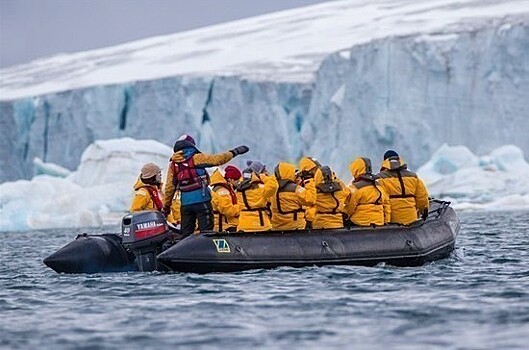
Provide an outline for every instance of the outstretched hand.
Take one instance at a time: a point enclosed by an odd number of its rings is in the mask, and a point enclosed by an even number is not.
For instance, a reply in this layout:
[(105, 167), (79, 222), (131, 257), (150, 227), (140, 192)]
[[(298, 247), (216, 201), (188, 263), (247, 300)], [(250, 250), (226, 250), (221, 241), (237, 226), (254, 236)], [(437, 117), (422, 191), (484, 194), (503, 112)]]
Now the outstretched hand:
[(239, 155), (247, 153), (249, 150), (250, 149), (246, 146), (242, 145), (243, 146), (239, 146), (229, 151), (233, 154), (234, 157)]

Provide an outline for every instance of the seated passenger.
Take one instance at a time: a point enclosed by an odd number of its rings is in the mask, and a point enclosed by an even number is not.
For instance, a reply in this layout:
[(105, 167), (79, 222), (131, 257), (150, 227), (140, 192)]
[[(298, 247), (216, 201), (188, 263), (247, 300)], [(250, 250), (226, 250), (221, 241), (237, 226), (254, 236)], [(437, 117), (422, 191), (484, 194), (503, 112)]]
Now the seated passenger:
[(391, 207), (391, 218), (390, 222), (408, 225), (418, 220), (418, 213), (420, 213), (425, 220), (428, 215), (429, 206), (428, 193), (422, 180), (420, 180), (416, 174), (408, 170), (406, 165), (396, 152), (392, 150), (388, 150), (384, 155), (381, 171), (377, 176), (379, 182), (389, 196)]
[(308, 183), (305, 187), (296, 184), (296, 171), (295, 166), (287, 163), (279, 163), (275, 170), (275, 176), (280, 188), (272, 198), (271, 203), (272, 216), (271, 221), (273, 230), (290, 230), (305, 229), (306, 225), (305, 216), (305, 211), (302, 207), (312, 207), (316, 202), (316, 190), (313, 182)]
[(239, 169), (234, 166), (230, 165), (226, 167), (224, 177), (218, 169), (213, 172), (210, 179), (210, 183), (212, 187), (212, 202), (214, 217), (214, 230), (219, 232), (224, 231), (236, 231), (240, 209), (235, 191), (232, 184), (239, 180), (242, 175)]
[[(313, 157), (303, 157), (300, 161), (299, 166), (299, 170), (298, 177), (300, 180), (300, 185), (308, 189), (310, 186), (314, 186), (314, 177), (317, 170), (321, 168), (321, 164)], [(311, 228), (316, 215), (316, 206), (307, 206), (305, 209), (305, 219), (307, 223), (306, 228)]]
[(161, 211), (163, 207), (162, 196), (160, 190), (162, 182), (161, 168), (153, 163), (147, 163), (142, 167), (141, 172), (134, 186), (135, 194), (130, 208), (130, 212), (135, 212), (147, 210), (156, 210)]
[(391, 212), (389, 198), (386, 192), (378, 183), (375, 177), (372, 173), (371, 162), (368, 158), (358, 158), (350, 164), (350, 170), (353, 177), (352, 189), (350, 197), (346, 205), (346, 212), (353, 224), (360, 226), (379, 225), (383, 225), (390, 221)]
[(344, 205), (350, 193), (349, 191), (342, 181), (338, 179), (332, 170), (327, 166), (323, 166), (315, 172), (314, 180), (317, 192), (316, 206), (316, 213), (312, 227), (315, 229), (333, 229), (344, 227), (343, 220)]
[(259, 162), (252, 162), (247, 169), (242, 172), (242, 181), (236, 186), (237, 194), (237, 199), (241, 209), (237, 229), (239, 231), (266, 231), (272, 228), (269, 217), (269, 200), (274, 196), (278, 189), (278, 184), (275, 177), (268, 175), (263, 165)]

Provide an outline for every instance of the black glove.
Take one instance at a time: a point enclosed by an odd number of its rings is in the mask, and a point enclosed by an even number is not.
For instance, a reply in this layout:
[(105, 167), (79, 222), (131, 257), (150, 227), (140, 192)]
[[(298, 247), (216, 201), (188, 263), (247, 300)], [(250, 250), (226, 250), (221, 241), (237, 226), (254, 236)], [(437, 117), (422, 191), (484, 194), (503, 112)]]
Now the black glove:
[(162, 212), (165, 217), (168, 217), (171, 212), (171, 208), (169, 207), (163, 207)]
[(427, 218), (429, 213), (428, 214), (428, 209), (425, 209), (423, 212), (421, 217), (423, 221), (426, 221)]
[(249, 150), (250, 149), (246, 146), (239, 146), (229, 151), (233, 154), (234, 157), (248, 152)]

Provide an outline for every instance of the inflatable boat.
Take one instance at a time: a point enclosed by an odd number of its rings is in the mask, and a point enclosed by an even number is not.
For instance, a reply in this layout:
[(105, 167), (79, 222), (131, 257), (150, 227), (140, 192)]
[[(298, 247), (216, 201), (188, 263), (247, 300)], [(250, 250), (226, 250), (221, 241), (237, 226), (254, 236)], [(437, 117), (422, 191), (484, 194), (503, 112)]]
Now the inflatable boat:
[(382, 263), (398, 266), (417, 266), (432, 261), (448, 257), (454, 248), (455, 240), (460, 228), (459, 218), (448, 202), (431, 200), (429, 217), (407, 226), (390, 224), (382, 227), (358, 227), (330, 230), (273, 231), (256, 233), (240, 232), (208, 232), (190, 236), (178, 241), (176, 235), (167, 229), (163, 216), (156, 212), (145, 212), (127, 215), (123, 219), (121, 235), (82, 235), (44, 260), (45, 264), (58, 272), (75, 273), (85, 273), (136, 270), (141, 271), (167, 271), (205, 273), (216, 272), (232, 272), (253, 269), (267, 269), (283, 266), (295, 267), (333, 265), (357, 265), (372, 266)]

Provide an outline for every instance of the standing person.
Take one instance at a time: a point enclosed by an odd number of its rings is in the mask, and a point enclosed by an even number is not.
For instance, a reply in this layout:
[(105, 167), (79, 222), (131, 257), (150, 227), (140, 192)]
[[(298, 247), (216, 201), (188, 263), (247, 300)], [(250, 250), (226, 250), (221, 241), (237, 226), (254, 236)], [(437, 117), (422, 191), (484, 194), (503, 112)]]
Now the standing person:
[(147, 163), (141, 168), (141, 172), (134, 186), (135, 194), (130, 208), (130, 212), (135, 212), (147, 210), (156, 210), (161, 211), (163, 206), (162, 201), (162, 197), (160, 190), (162, 181), (161, 168), (153, 163)]
[(225, 168), (224, 177), (219, 170), (215, 170), (211, 176), (212, 198), (212, 202), (214, 217), (214, 230), (220, 232), (225, 231), (232, 232), (236, 231), (240, 209), (235, 191), (233, 186), (238, 182), (242, 175), (240, 170), (234, 166), (230, 165)]
[(269, 216), (269, 201), (275, 194), (278, 189), (278, 184), (275, 177), (268, 175), (263, 164), (257, 161), (249, 163), (249, 167), (242, 172), (242, 180), (236, 187), (239, 204), (241, 208), (237, 230), (254, 232), (267, 231), (272, 228)]
[(353, 177), (353, 181), (351, 187), (351, 194), (346, 206), (346, 212), (353, 223), (358, 226), (383, 225), (390, 221), (391, 211), (390, 206), (389, 197), (372, 173), (371, 162), (369, 158), (358, 158), (350, 164), (350, 170)]
[(174, 153), (170, 161), (165, 188), (164, 212), (167, 216), (170, 211), (172, 199), (176, 190), (180, 190), (181, 212), (181, 227), (183, 238), (193, 233), (198, 220), (198, 230), (203, 231), (212, 230), (214, 226), (213, 217), (213, 211), (211, 201), (211, 195), (209, 187), (209, 177), (205, 168), (214, 166), (218, 166), (226, 163), (236, 156), (248, 152), (248, 147), (244, 146), (239, 146), (229, 151), (223, 153), (212, 155), (201, 153), (196, 147), (194, 139), (189, 135), (183, 134), (176, 142), (174, 146)]
[(282, 162), (276, 166), (274, 173), (279, 185), (278, 190), (271, 200), (271, 206), (272, 216), (271, 221), (273, 230), (297, 230), (306, 228), (305, 212), (305, 208), (314, 206), (316, 202), (316, 189), (313, 182), (310, 182), (304, 187), (296, 183), (296, 169), (294, 165)]
[(388, 150), (384, 155), (384, 160), (382, 163), (381, 171), (377, 176), (379, 182), (388, 194), (390, 199), (391, 207), (391, 222), (407, 225), (418, 220), (419, 212), (424, 220), (428, 216), (429, 204), (428, 193), (422, 180), (418, 177), (416, 173), (409, 171), (405, 163), (394, 150)]

